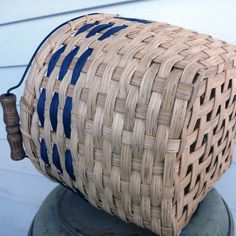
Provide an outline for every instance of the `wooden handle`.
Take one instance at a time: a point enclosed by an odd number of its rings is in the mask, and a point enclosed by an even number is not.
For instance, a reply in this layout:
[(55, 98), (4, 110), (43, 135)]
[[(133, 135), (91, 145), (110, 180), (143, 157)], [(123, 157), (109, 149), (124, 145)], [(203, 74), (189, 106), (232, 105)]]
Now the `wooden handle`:
[(21, 131), (20, 132), (19, 117), (16, 107), (16, 98), (15, 94), (4, 94), (0, 96), (0, 103), (2, 104), (4, 115), (3, 119), (6, 126), (7, 136), (11, 151), (11, 158), (14, 160), (22, 160), (25, 156), (25, 152), (23, 147)]

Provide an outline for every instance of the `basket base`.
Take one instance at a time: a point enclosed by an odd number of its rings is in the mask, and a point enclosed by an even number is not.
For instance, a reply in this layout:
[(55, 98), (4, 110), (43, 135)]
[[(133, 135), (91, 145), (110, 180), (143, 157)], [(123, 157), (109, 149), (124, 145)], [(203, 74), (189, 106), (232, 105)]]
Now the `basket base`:
[[(90, 204), (80, 196), (61, 186), (58, 186), (51, 192), (42, 204), (35, 217), (29, 230), (28, 236), (56, 236), (60, 235), (73, 236), (102, 236), (106, 235), (113, 236), (154, 236), (155, 234), (147, 230), (139, 228), (139, 227), (133, 224), (124, 222), (117, 217), (106, 213), (102, 210), (97, 209)], [(188, 236), (192, 235), (197, 236), (234, 236), (234, 225), (232, 216), (227, 206), (215, 189), (212, 189), (199, 206), (196, 212), (189, 223), (182, 232), (180, 236)]]

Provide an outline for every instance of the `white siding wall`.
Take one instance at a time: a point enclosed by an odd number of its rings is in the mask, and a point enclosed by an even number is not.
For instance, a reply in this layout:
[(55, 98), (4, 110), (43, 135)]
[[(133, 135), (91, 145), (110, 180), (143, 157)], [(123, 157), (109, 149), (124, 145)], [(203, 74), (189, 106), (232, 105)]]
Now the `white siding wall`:
[[(236, 2), (233, 0), (222, 1), (224, 0), (164, 0), (148, 1), (102, 0), (98, 1), (94, 0), (79, 1), (75, 0), (68, 1), (64, 0), (59, 1), (55, 0), (43, 0), (38, 2), (27, 0), (9, 0), (0, 2), (0, 93), (5, 92), (7, 88), (17, 83), (23, 73), (24, 69), (36, 47), (48, 32), (63, 22), (79, 15), (94, 12), (101, 12), (118, 13), (130, 17), (143, 18), (162, 21), (192, 29), (215, 36), (231, 43), (236, 44), (236, 25), (235, 12)], [(7, 236), (15, 235), (22, 236), (26, 235), (30, 223), (34, 215), (42, 201), (55, 185), (36, 171), (28, 159), (18, 162), (11, 161), (3, 123), (0, 121), (0, 235)], [(236, 163), (234, 162), (231, 168), (216, 185), (217, 188), (229, 204), (236, 220), (236, 186), (234, 182), (236, 179)], [(23, 87), (16, 90), (18, 97), (22, 94)], [(0, 117), (2, 117), (2, 111), (0, 108)]]

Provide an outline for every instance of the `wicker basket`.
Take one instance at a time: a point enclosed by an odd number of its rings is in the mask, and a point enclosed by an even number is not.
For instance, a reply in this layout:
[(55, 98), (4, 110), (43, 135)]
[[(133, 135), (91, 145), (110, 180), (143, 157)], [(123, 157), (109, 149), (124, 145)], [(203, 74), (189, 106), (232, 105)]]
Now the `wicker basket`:
[(39, 171), (74, 190), (82, 192), (93, 205), (118, 216), (123, 220), (133, 222), (139, 226), (147, 228), (160, 235), (178, 235), (183, 227), (187, 224), (198, 205), (218, 178), (228, 169), (232, 161), (233, 140), (235, 135), (236, 53), (235, 47), (206, 35), (167, 24), (104, 14), (94, 14), (75, 19), (58, 29), (44, 44), (35, 58), (30, 70), (21, 102), (21, 127), (26, 153)]

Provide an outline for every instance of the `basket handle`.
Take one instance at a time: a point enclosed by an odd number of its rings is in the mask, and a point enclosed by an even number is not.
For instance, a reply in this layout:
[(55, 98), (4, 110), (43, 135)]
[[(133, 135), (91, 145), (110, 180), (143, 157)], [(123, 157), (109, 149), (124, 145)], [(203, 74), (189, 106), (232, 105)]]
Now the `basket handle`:
[(20, 132), (19, 117), (16, 107), (16, 98), (15, 94), (11, 93), (5, 93), (7, 94), (2, 94), (0, 97), (0, 103), (2, 104), (3, 110), (3, 119), (6, 126), (7, 135), (7, 139), (9, 143), (11, 151), (11, 158), (14, 160), (23, 160), (26, 155), (23, 147), (21, 131)]

